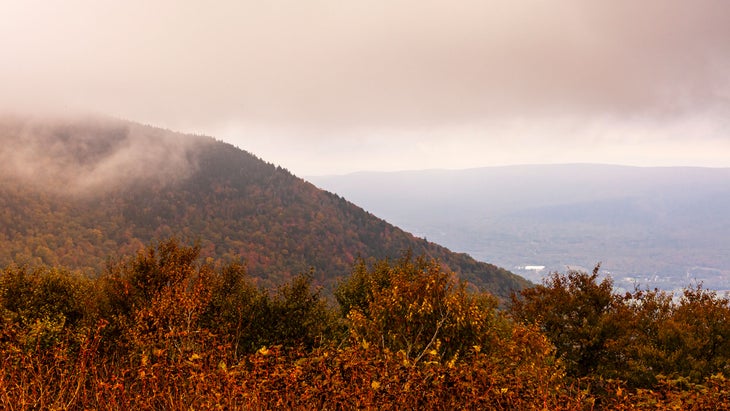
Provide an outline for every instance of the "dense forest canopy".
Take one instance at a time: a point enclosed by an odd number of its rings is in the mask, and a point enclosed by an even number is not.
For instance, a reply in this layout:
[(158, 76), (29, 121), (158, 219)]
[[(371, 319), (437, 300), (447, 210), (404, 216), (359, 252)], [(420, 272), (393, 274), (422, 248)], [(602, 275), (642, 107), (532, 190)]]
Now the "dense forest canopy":
[(639, 290), (623, 296), (612, 294), (610, 280), (597, 281), (597, 272), (556, 274), (540, 286), (514, 294), (511, 307), (500, 311), (493, 295), (469, 289), (435, 259), (407, 254), (396, 260), (359, 261), (335, 290), (337, 304), (326, 301), (308, 274), (299, 275), (272, 291), (257, 287), (243, 266), (200, 259), (201, 248), (170, 240), (144, 249), (120, 263), (112, 264), (95, 280), (52, 267), (0, 269), (0, 407), (7, 409), (447, 409), (655, 410), (660, 409), (713, 410), (730, 408), (730, 324), (730, 300), (697, 287), (689, 289), (677, 300), (659, 291)]
[(191, 242), (199, 241), (203, 258), (242, 262), (260, 285), (273, 286), (282, 284), (297, 274), (311, 271), (315, 282), (331, 290), (338, 278), (345, 276), (356, 258), (395, 258), (406, 250), (436, 258), (475, 287), (491, 291), (504, 300), (511, 290), (522, 289), (529, 282), (497, 266), (478, 262), (464, 254), (455, 254), (436, 244), (415, 237), (366, 212), (342, 198), (318, 189), (280, 167), (269, 164), (242, 150), (208, 137), (185, 135), (120, 120), (101, 118), (43, 120), (10, 117), (0, 120), (0, 134), (4, 143), (0, 149), (2, 181), (0, 185), (0, 266), (12, 263), (31, 266), (52, 265), (98, 274), (111, 258), (133, 254), (152, 241), (174, 236)]

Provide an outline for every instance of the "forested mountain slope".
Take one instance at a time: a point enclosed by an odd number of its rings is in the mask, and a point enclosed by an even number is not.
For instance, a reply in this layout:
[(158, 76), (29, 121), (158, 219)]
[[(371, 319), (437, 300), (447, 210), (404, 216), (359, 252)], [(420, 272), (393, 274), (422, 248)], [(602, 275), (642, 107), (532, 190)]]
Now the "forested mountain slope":
[(269, 164), (242, 150), (209, 137), (186, 135), (124, 121), (98, 118), (55, 120), (6, 117), (0, 119), (0, 174), (0, 264), (59, 265), (92, 273), (101, 270), (111, 256), (130, 255), (150, 242), (174, 236), (188, 242), (201, 241), (202, 257), (226, 260), (244, 259), (250, 273), (264, 286), (273, 286), (313, 268), (316, 282), (330, 288), (340, 277), (349, 274), (356, 257), (370, 258), (399, 257), (405, 250), (437, 258), (462, 278), (501, 297), (528, 284), (524, 279), (496, 266), (479, 262), (464, 254), (456, 254), (438, 245), (413, 236), (335, 195), (319, 189), (282, 168)]

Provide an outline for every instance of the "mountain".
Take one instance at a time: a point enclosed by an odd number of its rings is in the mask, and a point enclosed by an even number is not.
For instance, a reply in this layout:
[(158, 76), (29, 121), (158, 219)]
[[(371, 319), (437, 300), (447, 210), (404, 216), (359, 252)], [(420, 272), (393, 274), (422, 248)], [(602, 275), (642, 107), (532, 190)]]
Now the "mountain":
[[(620, 287), (631, 289), (635, 283), (672, 290), (687, 285), (692, 281), (702, 281), (706, 287), (725, 290), (730, 289), (730, 180), (730, 168), (659, 167), (635, 167), (580, 164), (493, 167), (463, 170), (434, 170), (310, 177), (310, 181), (323, 188), (343, 195), (394, 224), (452, 248), (508, 268), (536, 282), (548, 271), (565, 271), (567, 267), (591, 268), (601, 261), (604, 274), (609, 272)], [(525, 266), (545, 267), (542, 271), (526, 270)]]
[(111, 258), (132, 254), (150, 242), (175, 236), (185, 241), (200, 241), (202, 257), (220, 260), (243, 260), (252, 276), (263, 286), (274, 286), (312, 268), (315, 280), (330, 290), (338, 279), (349, 274), (356, 259), (399, 258), (406, 250), (436, 258), (474, 286), (488, 290), (503, 298), (512, 290), (522, 288), (529, 284), (526, 280), (494, 265), (478, 262), (467, 255), (454, 253), (439, 245), (415, 237), (354, 205), (343, 198), (319, 189), (282, 168), (269, 164), (242, 150), (209, 137), (182, 134), (120, 120), (92, 117), (77, 119), (37, 119), (6, 116), (0, 119), (0, 176), (0, 264), (57, 265), (92, 273), (98, 273)]

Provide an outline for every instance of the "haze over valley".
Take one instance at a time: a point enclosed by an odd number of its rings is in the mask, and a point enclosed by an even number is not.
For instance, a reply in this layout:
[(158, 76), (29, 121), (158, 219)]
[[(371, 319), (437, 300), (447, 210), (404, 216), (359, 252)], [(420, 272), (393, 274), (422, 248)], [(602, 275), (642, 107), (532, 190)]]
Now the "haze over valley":
[(634, 285), (670, 290), (701, 282), (708, 288), (730, 290), (730, 182), (730, 169), (678, 167), (650, 168), (580, 164), (495, 167), (465, 170), (434, 170), (385, 173), (359, 173), (337, 176), (317, 176), (308, 178), (319, 186), (344, 196), (377, 215), (420, 236), (504, 267), (537, 282), (550, 272), (575, 268), (589, 271), (600, 261), (603, 274), (611, 274), (618, 287), (631, 290)]

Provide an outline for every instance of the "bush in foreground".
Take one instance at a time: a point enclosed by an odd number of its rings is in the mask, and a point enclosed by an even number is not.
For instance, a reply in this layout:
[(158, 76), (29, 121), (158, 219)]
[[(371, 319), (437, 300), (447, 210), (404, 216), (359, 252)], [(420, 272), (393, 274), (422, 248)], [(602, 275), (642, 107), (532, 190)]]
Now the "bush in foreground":
[(636, 292), (621, 296), (612, 295), (610, 282), (597, 282), (597, 272), (557, 274), (544, 284), (515, 297), (511, 311), (499, 311), (491, 295), (470, 292), (436, 261), (407, 255), (395, 262), (384, 260), (370, 267), (360, 262), (335, 293), (340, 310), (329, 307), (306, 273), (272, 292), (255, 287), (242, 266), (234, 264), (222, 267), (200, 261), (198, 247), (186, 247), (173, 240), (145, 249), (125, 262), (113, 265), (99, 278), (91, 281), (56, 269), (27, 270), (12, 267), (0, 272), (0, 362), (0, 409), (424, 409), (560, 409), (569, 410), (730, 409), (730, 382), (727, 378), (727, 300), (700, 288), (688, 289), (677, 304), (660, 292)]

